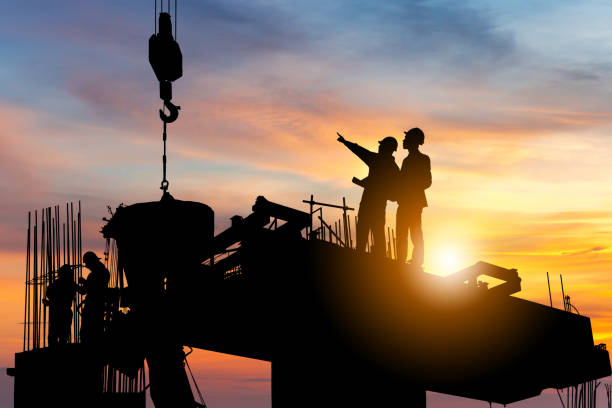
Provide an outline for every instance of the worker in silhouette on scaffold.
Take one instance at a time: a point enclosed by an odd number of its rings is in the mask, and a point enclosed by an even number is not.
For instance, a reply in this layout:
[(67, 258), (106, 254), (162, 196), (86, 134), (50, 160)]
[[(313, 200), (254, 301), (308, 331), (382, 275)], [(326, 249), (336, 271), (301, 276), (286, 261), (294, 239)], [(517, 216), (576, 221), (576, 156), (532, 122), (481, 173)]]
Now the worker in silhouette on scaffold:
[(364, 188), (358, 212), (356, 231), (356, 251), (365, 251), (370, 230), (373, 236), (373, 254), (385, 254), (385, 219), (386, 203), (394, 189), (393, 183), (398, 179), (399, 169), (392, 154), (397, 150), (398, 144), (396, 139), (390, 136), (386, 137), (379, 141), (378, 153), (370, 151), (355, 143), (345, 140), (341, 134), (337, 133), (339, 142), (343, 144), (363, 161), (369, 168), (368, 176), (362, 180), (353, 177), (353, 182)]
[(408, 150), (408, 156), (403, 160), (400, 173), (397, 192), (398, 206), (396, 217), (397, 251), (398, 260), (405, 262), (408, 251), (408, 235), (410, 235), (413, 245), (411, 265), (421, 268), (424, 260), (424, 242), (421, 221), (422, 209), (428, 205), (424, 190), (430, 187), (432, 183), (430, 157), (419, 151), (419, 146), (424, 143), (424, 132), (417, 127), (404, 132), (403, 148)]
[(73, 271), (70, 265), (64, 264), (58, 269), (58, 278), (52, 281), (47, 288), (43, 302), (49, 309), (49, 324), (48, 343), (50, 347), (68, 343), (70, 339), (70, 332), (73, 315), (72, 308), (72, 304), (75, 298), (77, 290), (77, 286), (74, 280), (74, 276)]
[(104, 334), (104, 326), (105, 308), (107, 287), (110, 279), (110, 273), (94, 252), (88, 251), (83, 256), (83, 264), (91, 271), (86, 279), (79, 277), (79, 292), (86, 295), (82, 316), (83, 316), (80, 335), (82, 343), (92, 343), (99, 342), (102, 338)]

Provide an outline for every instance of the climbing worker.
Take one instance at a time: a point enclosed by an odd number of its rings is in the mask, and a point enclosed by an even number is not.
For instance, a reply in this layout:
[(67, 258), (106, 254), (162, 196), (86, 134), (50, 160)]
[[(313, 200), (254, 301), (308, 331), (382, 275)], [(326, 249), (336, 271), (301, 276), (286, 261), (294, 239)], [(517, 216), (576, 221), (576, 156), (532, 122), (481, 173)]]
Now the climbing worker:
[(110, 279), (110, 273), (94, 252), (88, 251), (83, 256), (83, 264), (91, 271), (86, 279), (82, 278), (79, 279), (79, 293), (86, 295), (82, 317), (83, 317), (80, 334), (82, 343), (89, 343), (98, 342), (103, 337), (104, 331), (105, 308), (107, 287)]
[(408, 250), (408, 235), (410, 235), (413, 245), (411, 265), (421, 268), (424, 260), (424, 243), (421, 222), (422, 209), (428, 206), (424, 190), (431, 186), (432, 181), (430, 157), (419, 151), (419, 146), (424, 143), (424, 132), (417, 127), (404, 132), (403, 148), (408, 150), (408, 155), (402, 163), (397, 191), (398, 205), (396, 217), (397, 250), (398, 260), (405, 262)]
[(70, 338), (70, 332), (73, 314), (72, 309), (72, 304), (75, 298), (77, 290), (77, 286), (74, 281), (73, 271), (70, 265), (65, 264), (60, 267), (58, 271), (58, 278), (52, 281), (47, 288), (43, 302), (49, 309), (49, 324), (48, 343), (50, 347), (60, 344), (65, 344), (69, 342)]
[(397, 150), (398, 144), (396, 139), (390, 136), (386, 137), (379, 141), (378, 153), (370, 151), (352, 142), (345, 140), (341, 134), (337, 133), (339, 142), (343, 144), (363, 161), (369, 168), (368, 176), (364, 180), (353, 179), (354, 182), (364, 188), (358, 212), (358, 217), (356, 231), (356, 251), (365, 251), (370, 230), (373, 236), (373, 254), (384, 254), (385, 248), (385, 215), (387, 199), (392, 198), (393, 184), (397, 179), (399, 174), (399, 169), (392, 154)]

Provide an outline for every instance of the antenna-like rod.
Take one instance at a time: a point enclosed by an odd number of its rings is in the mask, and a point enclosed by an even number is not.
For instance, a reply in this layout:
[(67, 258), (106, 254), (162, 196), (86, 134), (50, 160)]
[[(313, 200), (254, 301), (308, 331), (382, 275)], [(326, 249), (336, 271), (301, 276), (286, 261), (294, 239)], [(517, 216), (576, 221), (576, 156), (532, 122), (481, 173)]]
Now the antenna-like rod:
[(563, 284), (562, 275), (560, 274), (561, 287), (562, 291), (562, 298), (565, 312), (566, 311), (567, 311), (566, 303), (565, 298)]
[(547, 277), (548, 289), (549, 293), (550, 303), (551, 308), (553, 307), (552, 298), (550, 283), (549, 277), (549, 273), (548, 272), (546, 273)]

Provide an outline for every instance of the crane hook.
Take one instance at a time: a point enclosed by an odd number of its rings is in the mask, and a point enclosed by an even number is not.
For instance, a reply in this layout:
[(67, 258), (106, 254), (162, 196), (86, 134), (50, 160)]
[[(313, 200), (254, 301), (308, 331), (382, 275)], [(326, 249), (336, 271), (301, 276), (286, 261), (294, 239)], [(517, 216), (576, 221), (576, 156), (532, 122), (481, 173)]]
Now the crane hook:
[(162, 109), (159, 110), (159, 114), (162, 121), (166, 123), (171, 123), (175, 121), (178, 117), (180, 106), (175, 105), (169, 100), (164, 100), (164, 105), (169, 111), (169, 115), (166, 115)]

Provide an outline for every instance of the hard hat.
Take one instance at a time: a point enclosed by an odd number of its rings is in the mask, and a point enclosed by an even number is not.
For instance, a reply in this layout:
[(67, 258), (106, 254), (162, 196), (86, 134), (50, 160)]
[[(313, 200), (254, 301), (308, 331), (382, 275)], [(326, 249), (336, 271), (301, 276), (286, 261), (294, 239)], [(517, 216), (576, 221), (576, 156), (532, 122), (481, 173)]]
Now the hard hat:
[(392, 151), (396, 151), (398, 147), (398, 143), (397, 141), (394, 137), (388, 136), (379, 141), (380, 146), (387, 146), (393, 149), (392, 150)]
[(423, 132), (420, 128), (413, 128), (409, 130), (404, 132), (405, 136), (408, 138), (414, 139), (415, 141), (416, 142), (420, 145), (424, 144), (424, 138), (425, 136)]
[(101, 259), (95, 253), (91, 251), (87, 251), (83, 256), (83, 261), (84, 263), (95, 262)]

